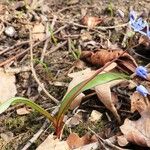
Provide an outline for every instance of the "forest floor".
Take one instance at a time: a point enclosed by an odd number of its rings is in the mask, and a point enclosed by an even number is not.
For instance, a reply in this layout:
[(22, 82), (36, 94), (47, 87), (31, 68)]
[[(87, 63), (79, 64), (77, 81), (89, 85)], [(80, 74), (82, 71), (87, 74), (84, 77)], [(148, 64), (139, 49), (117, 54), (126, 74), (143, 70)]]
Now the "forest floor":
[[(0, 0), (0, 67), (4, 69), (7, 72), (15, 75), (15, 87), (17, 91), (15, 95), (28, 98), (32, 100), (50, 112), (54, 110), (57, 105), (49, 96), (51, 95), (59, 101), (61, 101), (67, 90), (67, 88), (71, 79), (67, 74), (83, 70), (88, 66), (96, 69), (97, 67), (80, 60), (81, 53), (86, 50), (94, 52), (100, 49), (127, 49), (135, 61), (140, 65), (149, 63), (149, 59), (140, 59), (148, 55), (142, 54), (138, 55), (133, 52), (131, 47), (134, 47), (139, 41), (140, 34), (138, 33), (132, 36), (128, 36), (127, 23), (129, 20), (129, 13), (131, 9), (133, 9), (146, 18), (148, 18), (150, 5), (148, 0), (139, 1), (129, 0), (117, 0), (113, 1), (105, 0), (35, 0), (18, 1), (12, 0)], [(39, 137), (28, 149), (33, 150), (37, 148), (46, 138), (50, 134), (54, 132), (54, 128), (48, 123), (46, 121), (45, 117), (22, 104), (19, 104), (12, 106), (0, 115), (0, 150), (21, 150), (42, 127), (43, 131)], [(120, 133), (119, 125), (116, 118), (112, 114), (98, 99), (96, 95), (87, 97), (82, 103), (78, 109), (80, 114), (84, 119), (75, 126), (76, 122), (64, 129), (62, 139), (65, 140), (69, 135), (70, 131), (77, 133), (80, 137), (89, 132), (88, 127), (105, 139), (109, 138)], [(121, 101), (121, 107), (119, 107), (119, 114), (121, 118), (121, 125), (126, 118), (134, 119), (139, 118), (138, 112), (134, 113), (130, 112), (129, 94), (127, 89), (124, 94), (120, 93), (118, 94)], [(101, 23), (92, 27), (82, 18), (86, 15), (99, 18)], [(101, 120), (93, 123), (88, 119), (94, 109), (104, 115)], [(144, 149), (139, 146), (134, 145), (130, 145), (129, 148), (134, 149)], [(66, 116), (70, 117), (74, 116), (74, 112), (70, 111)], [(114, 91), (120, 91), (120, 87), (113, 87)], [(31, 44), (31, 39), (32, 37), (33, 49), (32, 53), (30, 48)], [(46, 94), (40, 86), (44, 87), (49, 94)], [(33, 69), (31, 66), (33, 62)]]

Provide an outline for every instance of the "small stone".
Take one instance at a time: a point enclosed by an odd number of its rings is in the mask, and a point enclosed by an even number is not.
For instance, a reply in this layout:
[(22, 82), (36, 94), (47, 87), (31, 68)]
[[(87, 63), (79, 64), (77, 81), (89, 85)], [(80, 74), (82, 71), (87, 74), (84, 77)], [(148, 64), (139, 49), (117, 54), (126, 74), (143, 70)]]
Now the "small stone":
[(10, 37), (14, 37), (14, 36), (16, 33), (16, 31), (14, 27), (10, 26), (9, 26), (5, 28), (5, 34)]
[(99, 112), (95, 110), (93, 110), (90, 117), (89, 118), (91, 122), (96, 122), (100, 120), (102, 116), (102, 113)]

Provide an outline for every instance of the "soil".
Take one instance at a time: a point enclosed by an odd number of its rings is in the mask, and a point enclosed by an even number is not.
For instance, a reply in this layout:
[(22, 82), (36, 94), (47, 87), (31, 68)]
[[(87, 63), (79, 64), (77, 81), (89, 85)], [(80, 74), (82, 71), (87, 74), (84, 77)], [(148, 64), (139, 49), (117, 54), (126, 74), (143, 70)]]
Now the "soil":
[[(136, 1), (130, 0), (114, 0), (116, 1), (103, 0), (46, 0), (39, 6), (31, 8), (31, 1), (27, 0), (29, 3), (29, 7), (18, 2), (22, 2), (24, 1), (6, 0), (0, 0), (0, 52), (5, 49), (11, 47), (19, 42), (28, 41), (30, 36), (29, 27), (41, 22), (44, 26), (48, 25), (54, 24), (52, 35), (48, 44), (46, 52), (44, 56), (44, 61), (41, 63), (41, 57), (46, 40), (45, 40), (33, 48), (34, 66), (37, 76), (48, 92), (58, 100), (61, 101), (66, 92), (68, 84), (71, 80), (67, 75), (68, 73), (78, 71), (86, 68), (80, 64), (76, 65), (78, 60), (70, 48), (68, 42), (70, 40), (76, 51), (90, 50), (94, 51), (100, 48), (108, 48), (108, 39), (111, 43), (111, 47), (117, 44), (117, 46), (123, 49), (136, 45), (140, 36), (138, 33), (133, 37), (129, 38), (125, 41), (125, 45), (123, 45), (123, 41), (126, 34), (126, 27), (118, 27), (111, 29), (101, 29), (89, 30), (81, 26), (82, 24), (81, 20), (84, 14), (99, 17), (103, 19), (103, 22), (99, 26), (115, 26), (126, 23), (129, 19), (129, 10), (132, 8), (142, 14), (145, 18), (149, 18), (149, 9), (150, 5), (149, 0)], [(32, 137), (42, 126), (46, 119), (38, 113), (34, 111), (26, 115), (17, 115), (16, 111), (18, 108), (27, 107), (19, 104), (11, 107), (4, 113), (0, 117), (0, 135), (4, 134), (6, 139), (2, 138), (4, 136), (0, 136), (0, 150), (21, 150)], [(118, 133), (119, 129), (117, 121), (114, 117), (95, 96), (83, 102), (84, 103), (79, 107), (87, 112), (83, 116), (85, 117), (86, 123), (80, 123), (80, 125), (71, 129), (76, 132), (81, 136), (87, 132), (87, 124), (96, 132), (106, 138), (108, 138)], [(56, 105), (39, 87), (39, 86), (32, 74), (30, 69), (27, 71), (21, 71), (15, 74), (16, 78), (17, 96), (23, 96), (31, 99), (44, 108), (51, 112)], [(30, 47), (29, 41), (25, 44), (21, 44), (0, 55), (0, 67), (9, 68), (17, 68), (31, 65), (30, 64), (30, 50), (26, 50)], [(50, 133), (54, 132), (54, 130), (48, 123), (40, 137), (30, 146), (29, 150), (35, 150), (44, 140)], [(93, 109), (100, 110), (104, 115), (103, 120), (100, 124), (98, 123), (91, 125), (86, 118), (89, 116)], [(123, 122), (126, 117), (135, 118), (128, 111), (130, 106), (126, 99), (120, 108), (126, 109), (119, 112)], [(4, 31), (1, 34), (1, 24), (5, 27), (11, 26), (15, 28), (16, 32), (13, 37), (7, 35)], [(88, 41), (82, 41), (82, 33), (89, 32), (91, 36), (90, 39), (94, 44), (89, 44)], [(69, 128), (66, 127), (63, 138), (64, 140), (69, 134)], [(139, 62), (143, 62), (143, 59), (139, 59), (135, 54), (135, 58)], [(56, 47), (66, 41), (66, 43), (58, 48)], [(126, 95), (121, 95), (121, 98), (125, 99)], [(110, 116), (111, 120), (108, 121), (107, 114)], [(67, 114), (72, 116), (72, 111)], [(36, 43), (42, 39), (33, 42)], [(57, 20), (53, 20), (56, 16)], [(19, 53), (19, 57), (15, 56)]]

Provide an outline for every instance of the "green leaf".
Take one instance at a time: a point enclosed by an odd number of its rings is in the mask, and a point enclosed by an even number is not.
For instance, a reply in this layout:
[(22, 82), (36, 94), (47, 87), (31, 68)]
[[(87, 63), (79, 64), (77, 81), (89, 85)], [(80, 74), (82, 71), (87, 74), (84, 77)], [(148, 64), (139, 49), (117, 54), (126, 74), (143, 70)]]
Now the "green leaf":
[(13, 98), (12, 98), (8, 100), (0, 105), (0, 114), (4, 112), (9, 106), (10, 108), (10, 105), (13, 105), (17, 103), (23, 103), (29, 106), (42, 114), (47, 117), (50, 121), (54, 122), (54, 117), (51, 116), (49, 112), (45, 110), (40, 106), (37, 104), (26, 98), (20, 97), (15, 97)]
[(125, 75), (126, 74), (114, 73), (109, 72), (107, 73), (99, 74), (96, 76), (91, 80), (87, 79), (89, 80), (87, 83), (87, 80), (82, 82), (74, 87), (75, 88), (72, 88), (68, 94), (64, 97), (61, 103), (59, 111), (58, 110), (57, 120), (59, 120), (63, 114), (64, 114), (68, 111), (69, 107), (72, 102), (76, 97), (77, 96), (82, 92), (86, 90), (90, 89), (98, 85), (107, 83), (113, 80), (116, 80), (124, 78), (125, 79), (129, 79), (129, 76)]

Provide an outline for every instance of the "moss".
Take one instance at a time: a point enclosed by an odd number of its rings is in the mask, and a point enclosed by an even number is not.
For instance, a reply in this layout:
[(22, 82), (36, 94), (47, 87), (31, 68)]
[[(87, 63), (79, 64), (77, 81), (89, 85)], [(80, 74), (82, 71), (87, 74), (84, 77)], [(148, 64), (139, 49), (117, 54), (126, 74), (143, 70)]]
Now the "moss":
[[(94, 132), (99, 133), (104, 129), (104, 126), (105, 122), (101, 120), (99, 121), (94, 123), (89, 121), (85, 122), (81, 122), (80, 124), (76, 126), (71, 128), (71, 130), (71, 131), (76, 133), (81, 137), (86, 134), (89, 130), (88, 131), (88, 127), (94, 131)], [(70, 129), (67, 127), (66, 126), (63, 133), (64, 137), (68, 137), (69, 133), (70, 134), (69, 130), (70, 132)]]

